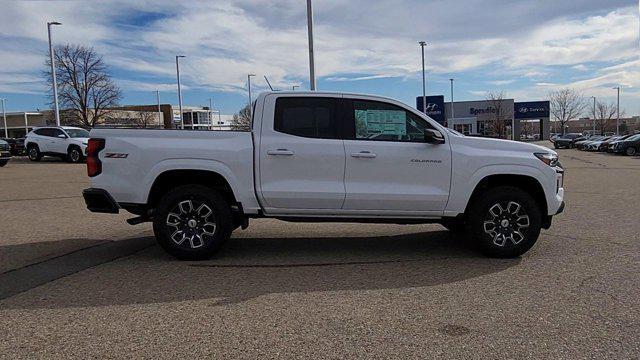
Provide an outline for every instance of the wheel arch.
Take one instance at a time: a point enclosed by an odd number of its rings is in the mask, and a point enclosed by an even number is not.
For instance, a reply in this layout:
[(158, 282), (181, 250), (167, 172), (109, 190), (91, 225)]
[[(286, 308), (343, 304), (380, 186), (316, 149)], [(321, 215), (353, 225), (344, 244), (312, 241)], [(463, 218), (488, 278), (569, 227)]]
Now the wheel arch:
[(541, 216), (546, 217), (548, 210), (547, 199), (542, 185), (534, 176), (519, 174), (493, 174), (486, 176), (479, 181), (472, 192), (465, 209), (465, 214), (467, 212), (473, 202), (486, 190), (500, 186), (509, 186), (519, 188), (532, 196), (540, 208), (541, 212)]
[(66, 151), (67, 149), (67, 155), (71, 149), (74, 148), (76, 148), (81, 151), (80, 152), (81, 156), (83, 156), (82, 149), (78, 144), (76, 144), (72, 143), (68, 145)]
[(236, 204), (238, 201), (230, 184), (224, 176), (217, 172), (209, 170), (191, 169), (176, 169), (165, 171), (159, 174), (155, 179), (150, 189), (147, 200), (147, 206), (153, 209), (161, 197), (172, 189), (182, 185), (195, 184), (205, 186), (219, 192), (229, 204)]

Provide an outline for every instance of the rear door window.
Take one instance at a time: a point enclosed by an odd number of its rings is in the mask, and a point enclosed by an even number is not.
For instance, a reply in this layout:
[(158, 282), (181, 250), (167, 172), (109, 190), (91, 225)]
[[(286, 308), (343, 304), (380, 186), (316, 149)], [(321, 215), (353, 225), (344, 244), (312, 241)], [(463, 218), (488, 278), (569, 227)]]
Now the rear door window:
[(274, 130), (283, 133), (304, 137), (313, 138), (334, 139), (338, 138), (337, 109), (338, 99), (334, 98), (308, 97), (281, 97), (276, 100)]

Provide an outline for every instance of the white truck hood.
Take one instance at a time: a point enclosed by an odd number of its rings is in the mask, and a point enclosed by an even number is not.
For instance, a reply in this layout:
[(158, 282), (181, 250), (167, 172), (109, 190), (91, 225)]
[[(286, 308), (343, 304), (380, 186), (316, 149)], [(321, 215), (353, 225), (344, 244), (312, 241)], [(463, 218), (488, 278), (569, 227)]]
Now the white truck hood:
[(501, 150), (534, 153), (539, 152), (549, 153), (557, 155), (555, 151), (543, 146), (527, 143), (509, 140), (487, 138), (473, 137), (466, 136), (464, 137), (457, 137), (462, 144), (483, 150)]

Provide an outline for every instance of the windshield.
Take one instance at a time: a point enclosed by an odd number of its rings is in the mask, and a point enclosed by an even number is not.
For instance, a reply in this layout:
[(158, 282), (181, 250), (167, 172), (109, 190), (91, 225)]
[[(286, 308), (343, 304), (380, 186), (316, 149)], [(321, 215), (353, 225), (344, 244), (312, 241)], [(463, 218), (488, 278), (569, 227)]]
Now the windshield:
[(89, 132), (83, 129), (65, 129), (66, 133), (72, 138), (89, 138)]

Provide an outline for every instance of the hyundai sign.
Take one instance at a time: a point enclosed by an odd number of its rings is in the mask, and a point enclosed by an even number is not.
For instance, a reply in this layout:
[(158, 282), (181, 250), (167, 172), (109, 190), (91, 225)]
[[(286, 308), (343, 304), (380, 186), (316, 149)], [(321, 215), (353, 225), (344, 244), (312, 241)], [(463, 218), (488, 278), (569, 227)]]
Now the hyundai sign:
[(514, 103), (514, 115), (515, 119), (536, 119), (549, 118), (550, 110), (550, 105), (549, 101), (537, 101), (533, 102), (518, 102)]
[[(427, 104), (426, 109), (426, 114), (430, 117), (436, 121), (441, 124), (445, 124), (444, 101), (444, 95), (438, 95), (436, 96), (426, 96), (426, 100)], [(423, 97), (419, 95), (416, 99), (416, 106), (419, 111), (423, 111)]]

